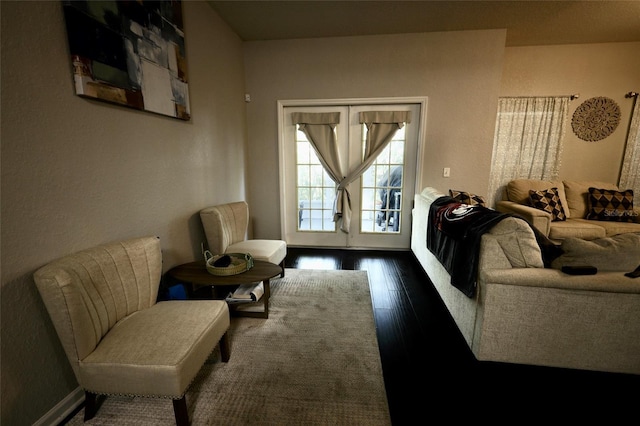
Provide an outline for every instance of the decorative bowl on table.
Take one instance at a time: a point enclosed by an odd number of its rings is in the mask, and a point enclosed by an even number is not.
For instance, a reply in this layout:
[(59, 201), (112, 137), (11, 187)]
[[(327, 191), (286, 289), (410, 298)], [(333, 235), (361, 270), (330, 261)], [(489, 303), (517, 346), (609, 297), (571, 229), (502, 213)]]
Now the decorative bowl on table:
[(206, 268), (209, 273), (213, 275), (222, 276), (235, 275), (247, 271), (253, 267), (253, 257), (248, 253), (229, 253), (218, 255), (212, 255), (207, 249), (204, 253)]

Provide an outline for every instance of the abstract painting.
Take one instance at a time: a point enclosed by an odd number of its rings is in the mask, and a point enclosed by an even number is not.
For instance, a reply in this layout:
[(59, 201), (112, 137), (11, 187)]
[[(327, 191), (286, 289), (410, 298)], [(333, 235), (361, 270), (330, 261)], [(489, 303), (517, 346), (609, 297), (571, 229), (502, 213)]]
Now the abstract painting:
[(190, 119), (185, 38), (182, 17), (182, 3), (178, 0), (146, 1), (116, 1), (75, 0), (62, 2), (73, 69), (75, 91), (77, 95), (122, 105), (133, 108), (186, 120)]

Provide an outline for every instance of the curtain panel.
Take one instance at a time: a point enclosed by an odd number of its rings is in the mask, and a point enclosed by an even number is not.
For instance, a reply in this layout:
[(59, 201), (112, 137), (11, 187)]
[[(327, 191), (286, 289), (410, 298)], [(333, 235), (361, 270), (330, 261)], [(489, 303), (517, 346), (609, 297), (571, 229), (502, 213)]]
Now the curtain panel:
[(509, 181), (520, 178), (547, 180), (555, 180), (558, 176), (563, 138), (565, 133), (571, 96), (560, 97), (528, 97), (500, 98), (496, 122), (488, 196), (488, 204), (493, 205), (503, 198), (504, 188)]
[(621, 190), (630, 189), (634, 190), (634, 198), (639, 199), (640, 193), (640, 102), (638, 102), (638, 94), (634, 98), (634, 104), (626, 143), (626, 147), (619, 182), (619, 187)]
[(342, 171), (335, 130), (335, 126), (339, 123), (339, 113), (292, 113), (293, 125), (299, 125), (300, 130), (304, 132), (316, 151), (321, 163), (329, 175), (337, 183), (336, 197), (334, 201), (333, 216), (334, 222), (340, 222), (340, 228), (344, 233), (349, 233), (351, 218), (351, 199), (348, 185), (361, 176), (364, 171), (372, 164), (380, 153), (389, 143), (397, 131), (410, 121), (410, 111), (368, 111), (359, 113), (359, 122), (366, 125), (367, 133), (362, 162), (345, 176)]

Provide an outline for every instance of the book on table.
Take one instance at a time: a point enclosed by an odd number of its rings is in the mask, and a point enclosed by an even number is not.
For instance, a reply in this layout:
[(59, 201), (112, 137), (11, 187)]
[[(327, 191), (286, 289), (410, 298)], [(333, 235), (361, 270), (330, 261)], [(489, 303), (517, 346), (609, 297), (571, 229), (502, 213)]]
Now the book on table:
[(264, 286), (262, 282), (258, 283), (241, 284), (234, 292), (229, 294), (225, 300), (229, 303), (235, 304), (242, 303), (251, 303), (256, 302), (260, 300), (264, 293)]

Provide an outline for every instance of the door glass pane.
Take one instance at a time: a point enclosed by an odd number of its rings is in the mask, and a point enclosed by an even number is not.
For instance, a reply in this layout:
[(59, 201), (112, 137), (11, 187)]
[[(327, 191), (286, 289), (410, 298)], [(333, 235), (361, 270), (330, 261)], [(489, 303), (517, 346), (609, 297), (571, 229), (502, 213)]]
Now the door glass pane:
[[(405, 138), (404, 127), (397, 131), (392, 140), (379, 155), (369, 168), (364, 172), (361, 187), (361, 233), (400, 233), (401, 227), (402, 205), (401, 201), (402, 193), (402, 178), (404, 170)], [(362, 146), (365, 146), (367, 127), (363, 125), (363, 135)]]
[(324, 169), (319, 160), (313, 147), (303, 132), (298, 129), (296, 133), (296, 159), (297, 179), (298, 231), (323, 232), (336, 232), (336, 225), (333, 221), (333, 207), (336, 190), (336, 185)]

